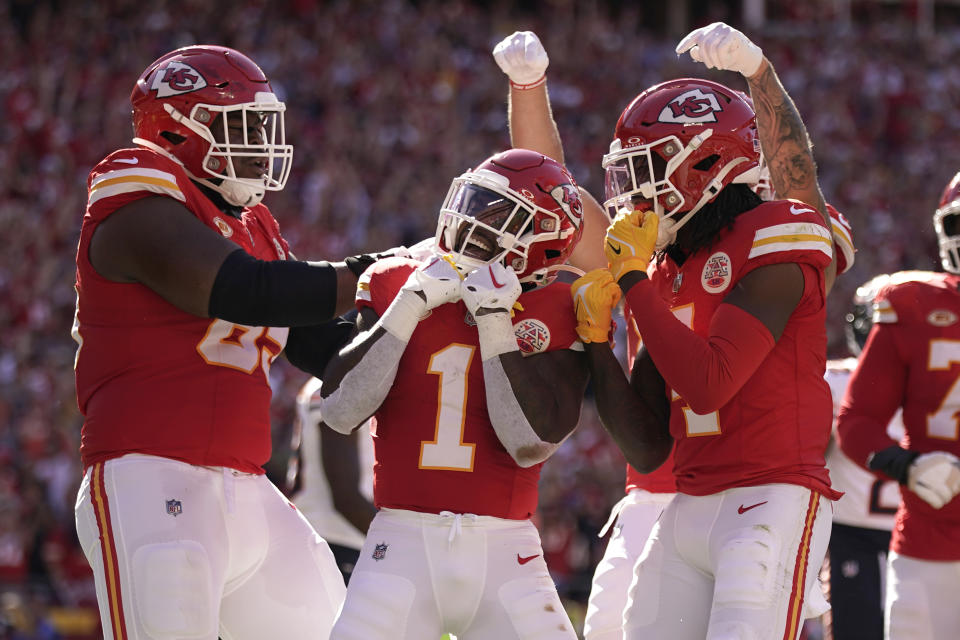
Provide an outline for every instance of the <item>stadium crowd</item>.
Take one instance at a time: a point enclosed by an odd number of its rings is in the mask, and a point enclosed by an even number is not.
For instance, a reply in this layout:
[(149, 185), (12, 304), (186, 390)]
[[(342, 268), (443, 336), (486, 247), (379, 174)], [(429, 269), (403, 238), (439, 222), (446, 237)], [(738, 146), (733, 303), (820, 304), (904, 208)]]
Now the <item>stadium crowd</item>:
[[(293, 172), (286, 190), (266, 198), (291, 246), (299, 257), (336, 259), (367, 250), (412, 243), (432, 235), (441, 196), (467, 163), (508, 145), (505, 107), (507, 84), (489, 55), (493, 44), (515, 29), (535, 29), (551, 53), (549, 90), (571, 171), (592, 193), (604, 193), (600, 162), (624, 97), (665, 78), (704, 74), (704, 68), (674, 54), (677, 35), (650, 28), (639, 5), (565, 0), (542, 3), (435, 1), (137, 2), (122, 0), (94, 3), (12, 0), (0, 4), (0, 50), (6, 71), (0, 78), (0, 216), (5, 234), (0, 260), (0, 615), (0, 638), (94, 637), (96, 621), (95, 589), (74, 532), (73, 503), (81, 476), (78, 448), (82, 419), (76, 407), (73, 372), (74, 255), (85, 201), (87, 171), (109, 150), (130, 144), (128, 92), (147, 63), (174, 47), (194, 43), (221, 44), (245, 51), (261, 64), (287, 105), (288, 138), (296, 147)], [(844, 356), (843, 317), (855, 287), (873, 274), (934, 266), (937, 250), (930, 220), (943, 184), (956, 172), (960, 148), (960, 70), (952, 62), (960, 50), (960, 29), (918, 37), (908, 13), (838, 28), (828, 16), (787, 16), (753, 32), (796, 102), (813, 139), (824, 195), (851, 220), (860, 251), (852, 272), (839, 280), (829, 313), (829, 357)], [(597, 536), (611, 505), (622, 496), (624, 463), (590, 409), (584, 411), (580, 428), (543, 470), (539, 519), (547, 561), (563, 597), (581, 608), (604, 543)], [(294, 397), (307, 375), (280, 361), (273, 369), (274, 423), (280, 433), (293, 419)], [(713, 5), (687, 27), (735, 18)], [(710, 77), (743, 90), (739, 76), (718, 73)]]

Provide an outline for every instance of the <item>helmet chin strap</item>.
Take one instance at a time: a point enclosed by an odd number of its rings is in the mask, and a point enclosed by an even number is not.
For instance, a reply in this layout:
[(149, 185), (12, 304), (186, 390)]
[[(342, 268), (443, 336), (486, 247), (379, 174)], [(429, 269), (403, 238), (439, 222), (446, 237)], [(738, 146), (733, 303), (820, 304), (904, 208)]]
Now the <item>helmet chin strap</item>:
[[(689, 221), (691, 217), (724, 188), (723, 178), (738, 165), (749, 160), (747, 158), (741, 157), (733, 160), (727, 164), (709, 184), (704, 190), (700, 200), (689, 211), (685, 212), (681, 218), (677, 219), (661, 217), (655, 249), (660, 250), (671, 244), (675, 241), (677, 232)], [(655, 208), (661, 208), (658, 198), (655, 202)]]

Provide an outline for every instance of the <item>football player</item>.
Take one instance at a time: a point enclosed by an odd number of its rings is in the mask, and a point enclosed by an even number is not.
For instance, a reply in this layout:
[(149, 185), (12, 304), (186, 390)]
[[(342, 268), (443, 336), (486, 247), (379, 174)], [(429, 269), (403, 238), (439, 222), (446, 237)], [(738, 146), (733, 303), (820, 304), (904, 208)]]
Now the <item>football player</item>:
[(304, 384), (296, 398), (296, 417), (293, 450), (297, 452), (295, 472), (298, 486), (291, 499), (323, 539), (328, 543), (347, 584), (358, 559), (369, 524), (376, 512), (372, 499), (373, 448), (368, 424), (349, 434), (342, 434), (322, 427), (320, 379), (313, 377)]
[[(853, 461), (870, 470), (900, 483), (901, 494), (888, 555), (885, 606), (885, 638), (923, 640), (953, 637), (960, 626), (960, 614), (955, 597), (960, 585), (960, 501), (955, 499), (960, 490), (960, 426), (956, 417), (960, 407), (960, 292), (960, 172), (945, 187), (934, 220), (943, 272), (910, 271), (892, 274), (873, 301), (873, 325), (842, 402), (837, 428), (841, 448)], [(900, 408), (906, 433), (898, 442), (889, 435), (885, 426)]]
[(75, 367), (78, 404), (84, 416), (81, 451), (85, 474), (76, 505), (77, 535), (94, 570), (104, 638), (218, 638), (313, 638), (328, 634), (346, 589), (328, 546), (262, 473), (270, 452), (270, 365), (281, 352), (301, 368), (319, 373), (353, 328), (330, 318), (350, 307), (357, 275), (368, 259), (352, 259), (353, 266), (295, 260), (262, 196), (285, 187), (294, 150), (284, 137), (284, 103), (278, 100), (262, 70), (243, 53), (220, 46), (189, 46), (163, 55), (145, 70), (132, 89), (134, 147), (114, 151), (92, 170), (76, 261), (77, 309), (72, 333), (78, 344)]
[(374, 498), (379, 510), (371, 525), (332, 639), (416, 639), (437, 637), (443, 632), (475, 638), (575, 638), (547, 569), (537, 530), (530, 520), (537, 507), (539, 466), (575, 428), (588, 377), (567, 284), (553, 280), (581, 237), (583, 213), (577, 184), (561, 164), (534, 151), (514, 149), (495, 155), (454, 180), (441, 209), (433, 254), (422, 262), (399, 258), (380, 261), (365, 272), (357, 289), (360, 334), (328, 367), (321, 392), (324, 423), (345, 433), (374, 413)]
[[(883, 609), (886, 560), (895, 513), (900, 498), (896, 480), (881, 478), (863, 469), (843, 453), (838, 444), (835, 432), (825, 456), (833, 487), (845, 494), (835, 504), (828, 554), (824, 575), (831, 608), (825, 627), (827, 637), (839, 639), (857, 637), (879, 639), (883, 638)], [(878, 290), (889, 281), (888, 274), (872, 278), (857, 288), (845, 324), (848, 349), (856, 356), (860, 354), (872, 324), (872, 304)], [(831, 389), (835, 421), (851, 375), (857, 364), (856, 357), (828, 361), (825, 377)], [(903, 425), (898, 411), (886, 429), (893, 439), (899, 440), (903, 434)]]
[[(604, 556), (596, 569), (585, 622), (584, 635), (591, 640), (623, 638), (622, 619), (634, 565), (654, 524), (676, 490), (671, 455), (661, 467), (649, 473), (640, 473), (631, 466), (627, 467), (627, 495), (613, 509), (601, 535), (611, 528), (613, 532)], [(509, 116), (511, 139), (515, 146), (525, 146), (563, 158), (559, 134), (551, 113), (545, 83), (548, 57), (536, 35), (527, 31), (512, 33), (494, 48), (493, 54), (499, 66), (510, 79)], [(848, 222), (828, 204), (832, 219), (833, 237), (839, 273), (849, 269), (853, 262), (854, 250)], [(769, 169), (762, 162), (758, 172), (746, 172), (735, 179), (739, 182), (753, 183), (753, 189), (765, 199), (773, 198)], [(625, 314), (628, 343), (628, 370), (632, 368), (641, 340), (628, 307)], [(808, 193), (784, 178), (778, 181), (789, 197), (808, 197)], [(766, 77), (765, 91), (772, 93), (784, 90), (774, 77)], [(585, 211), (601, 209), (595, 200), (584, 195)], [(790, 152), (790, 145), (781, 144), (774, 150), (774, 154)], [(752, 110), (752, 101), (746, 93), (733, 91), (749, 104)], [(602, 239), (591, 251), (596, 255), (602, 252)], [(777, 162), (773, 164), (779, 172), (784, 170), (785, 163)], [(584, 240), (578, 249), (580, 255), (587, 253)], [(822, 609), (821, 605), (808, 611), (811, 616)], [(767, 118), (761, 125), (771, 126)], [(816, 599), (819, 589), (811, 593)]]
[[(766, 103), (764, 145), (775, 158), (785, 145), (804, 157), (792, 187), (799, 200), (762, 201), (750, 188), (746, 173), (759, 166), (759, 148), (752, 107), (735, 92), (713, 82), (688, 79), (660, 83), (640, 94), (623, 112), (604, 163), (607, 173), (607, 209), (617, 214), (607, 233), (606, 254), (610, 269), (594, 271), (572, 285), (584, 301), (578, 322), (602, 324), (622, 291), (643, 341), (629, 384), (607, 344), (597, 341), (586, 345), (601, 418), (638, 472), (649, 469), (634, 462), (642, 450), (631, 442), (638, 432), (675, 441), (674, 472), (678, 491), (654, 527), (636, 569), (624, 619), (624, 638), (797, 637), (804, 617), (821, 613), (804, 607), (808, 593), (819, 591), (815, 577), (829, 537), (831, 500), (838, 498), (822, 460), (830, 432), (830, 392), (823, 378), (826, 346), (825, 297), (833, 261), (832, 236), (803, 126), (761, 51), (741, 35), (736, 49), (708, 28), (691, 33), (677, 48), (722, 68), (740, 70), (748, 79), (754, 101)], [(789, 122), (796, 138), (768, 137), (779, 130), (777, 119)], [(774, 164), (774, 188), (781, 191)]]

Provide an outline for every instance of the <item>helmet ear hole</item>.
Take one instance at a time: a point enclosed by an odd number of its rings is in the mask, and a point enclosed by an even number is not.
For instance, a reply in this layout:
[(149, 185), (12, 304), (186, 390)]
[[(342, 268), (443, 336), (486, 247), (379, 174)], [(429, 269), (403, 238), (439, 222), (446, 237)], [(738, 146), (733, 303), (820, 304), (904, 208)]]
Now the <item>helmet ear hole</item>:
[(717, 154), (713, 154), (703, 159), (694, 165), (693, 164), (693, 169), (700, 171), (708, 171), (721, 157)]
[(160, 136), (164, 138), (174, 145), (178, 145), (183, 143), (186, 139), (185, 137), (169, 131), (164, 131), (160, 133)]

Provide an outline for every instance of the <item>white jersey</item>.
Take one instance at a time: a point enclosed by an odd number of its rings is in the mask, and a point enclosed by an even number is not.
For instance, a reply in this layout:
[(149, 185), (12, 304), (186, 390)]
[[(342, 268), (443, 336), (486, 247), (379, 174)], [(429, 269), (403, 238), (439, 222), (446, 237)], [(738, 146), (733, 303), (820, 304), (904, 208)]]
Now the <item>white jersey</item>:
[[(894, 523), (894, 515), (900, 500), (898, 482), (891, 480), (881, 480), (858, 465), (842, 452), (836, 442), (835, 431), (826, 454), (826, 461), (831, 477), (832, 486), (845, 494), (839, 501), (835, 502), (833, 521), (839, 524), (857, 527), (891, 531)], [(857, 358), (827, 361), (825, 378), (831, 388), (835, 421), (850, 377), (857, 364)], [(905, 432), (899, 409), (888, 427), (888, 435), (899, 441)]]
[[(312, 377), (303, 387), (297, 397), (297, 416), (301, 429), (301, 468), (302, 489), (293, 498), (294, 503), (316, 530), (319, 535), (330, 544), (359, 549), (363, 546), (365, 536), (334, 508), (330, 487), (324, 472), (321, 456), (319, 399), (320, 380)], [(373, 468), (373, 445), (368, 424), (359, 428), (358, 446), (360, 473), (360, 492), (372, 502)]]

